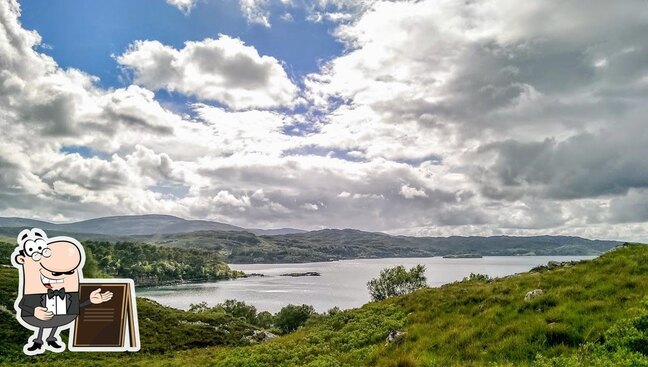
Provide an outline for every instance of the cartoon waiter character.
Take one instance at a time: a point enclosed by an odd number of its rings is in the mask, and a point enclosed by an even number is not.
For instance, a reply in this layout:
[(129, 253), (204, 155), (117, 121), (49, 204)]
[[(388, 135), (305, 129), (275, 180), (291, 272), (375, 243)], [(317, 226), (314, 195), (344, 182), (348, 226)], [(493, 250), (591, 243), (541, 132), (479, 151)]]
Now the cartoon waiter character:
[[(15, 305), (18, 321), (25, 327), (34, 331), (34, 335), (23, 349), (26, 354), (31, 355), (43, 353), (45, 349), (58, 353), (65, 349), (65, 344), (61, 342), (59, 335), (61, 330), (69, 329), (79, 314), (80, 309), (90, 304), (99, 304), (111, 300), (114, 295), (110, 292), (102, 293), (100, 288), (91, 292), (88, 300), (79, 298), (79, 282), (83, 279), (82, 270), (85, 260), (85, 254), (82, 246), (74, 239), (66, 237), (57, 237), (49, 239), (43, 230), (35, 228), (21, 231), (17, 238), (18, 245), (12, 256), (12, 264), (19, 270), (20, 279), (18, 295)], [(43, 337), (46, 329), (50, 330), (44, 344)]]

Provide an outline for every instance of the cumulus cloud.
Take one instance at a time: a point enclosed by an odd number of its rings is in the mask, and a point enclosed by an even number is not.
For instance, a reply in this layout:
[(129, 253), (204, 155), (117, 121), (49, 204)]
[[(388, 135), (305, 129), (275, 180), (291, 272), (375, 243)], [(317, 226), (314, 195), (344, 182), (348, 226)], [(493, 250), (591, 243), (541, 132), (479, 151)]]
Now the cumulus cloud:
[(258, 108), (268, 108), (294, 105), (297, 89), (288, 76), (280, 62), (272, 56), (261, 56), (254, 47), (247, 45), (239, 39), (222, 35), (217, 39), (206, 39), (202, 41), (188, 41), (182, 49), (178, 50), (155, 41), (138, 41), (132, 44), (126, 52), (116, 58), (121, 65), (133, 71), (135, 83), (153, 90), (163, 89), (197, 97), (203, 100), (217, 101), (233, 109)]
[[(558, 234), (637, 240), (648, 239), (648, 168), (646, 164), (645, 101), (648, 96), (648, 46), (645, 2), (580, 2), (524, 4), (510, 0), (388, 2), (327, 0), (305, 5), (308, 14), (320, 14), (324, 23), (333, 26), (332, 35), (347, 46), (341, 54), (323, 63), (319, 71), (293, 82), (279, 59), (260, 55), (254, 47), (230, 36), (187, 42), (180, 50), (156, 41), (136, 41), (115, 60), (132, 75), (134, 84), (108, 90), (97, 85), (97, 78), (80, 70), (60, 67), (55, 60), (37, 51), (41, 36), (20, 26), (18, 2), (11, 0), (0, 3), (0, 128), (4, 135), (0, 151), (0, 215), (76, 219), (112, 214), (165, 213), (227, 222), (252, 227), (346, 227), (421, 235), (517, 235)], [(158, 89), (198, 98), (187, 115), (175, 114), (155, 98)], [(270, 26), (270, 1), (240, 1), (249, 22)], [(170, 1), (188, 12), (194, 2)], [(70, 146), (83, 148), (81, 153), (71, 152)]]
[(402, 186), (399, 193), (404, 197), (407, 199), (412, 199), (418, 197), (427, 197), (427, 195), (424, 190), (415, 188), (410, 186), (406, 184)]
[(248, 23), (254, 24), (258, 24), (268, 28), (272, 27), (269, 21), (269, 12), (267, 8), (269, 1), (267, 0), (239, 0), (241, 10)]
[(196, 4), (196, 0), (167, 0), (167, 3), (177, 8), (186, 15), (188, 15)]

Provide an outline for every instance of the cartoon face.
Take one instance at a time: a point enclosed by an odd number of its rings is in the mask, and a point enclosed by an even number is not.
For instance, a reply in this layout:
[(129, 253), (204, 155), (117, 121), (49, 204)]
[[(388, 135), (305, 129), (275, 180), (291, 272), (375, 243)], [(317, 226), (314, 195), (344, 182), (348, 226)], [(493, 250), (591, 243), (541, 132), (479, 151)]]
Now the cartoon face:
[(19, 235), (19, 239), (22, 243), (22, 250), (15, 258), (16, 263), (22, 266), (24, 285), (23, 294), (44, 294), (49, 289), (58, 290), (65, 287), (66, 292), (78, 292), (80, 273), (83, 266), (82, 261), (83, 257), (80, 246), (70, 241), (62, 239), (49, 239), (43, 235), (33, 231), (28, 233)]

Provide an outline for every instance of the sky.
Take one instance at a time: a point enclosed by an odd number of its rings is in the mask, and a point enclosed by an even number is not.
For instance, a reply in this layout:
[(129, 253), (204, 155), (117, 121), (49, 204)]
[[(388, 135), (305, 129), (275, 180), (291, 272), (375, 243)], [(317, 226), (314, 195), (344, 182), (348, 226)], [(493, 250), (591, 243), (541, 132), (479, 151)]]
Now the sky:
[(0, 215), (66, 222), (111, 215), (168, 214), (190, 219), (209, 219), (247, 227), (348, 228), (418, 236), (479, 235), (575, 235), (589, 238), (648, 241), (648, 3), (644, 1), (564, 1), (522, 2), (510, 0), (453, 1), (297, 0), (123, 0), (96, 2), (77, 0), (5, 0), (0, 3)]

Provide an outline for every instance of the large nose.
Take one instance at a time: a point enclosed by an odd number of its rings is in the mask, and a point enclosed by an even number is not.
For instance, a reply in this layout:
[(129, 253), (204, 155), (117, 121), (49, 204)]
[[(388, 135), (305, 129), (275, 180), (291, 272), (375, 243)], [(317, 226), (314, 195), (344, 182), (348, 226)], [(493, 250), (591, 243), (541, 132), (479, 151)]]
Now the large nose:
[(51, 251), (51, 257), (42, 257), (41, 262), (44, 267), (51, 271), (58, 272), (67, 272), (75, 269), (80, 265), (81, 259), (81, 254), (79, 248), (74, 244), (67, 242), (57, 242), (49, 244), (48, 246)]

